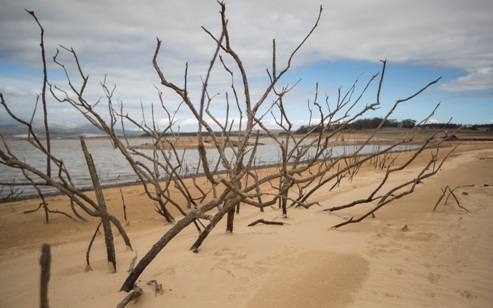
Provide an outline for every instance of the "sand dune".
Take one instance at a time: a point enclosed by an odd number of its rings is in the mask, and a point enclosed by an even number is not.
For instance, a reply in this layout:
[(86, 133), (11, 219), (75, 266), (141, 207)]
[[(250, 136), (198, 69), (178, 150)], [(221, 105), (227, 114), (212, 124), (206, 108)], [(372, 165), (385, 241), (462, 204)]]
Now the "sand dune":
[[(462, 145), (436, 176), (419, 185), (415, 193), (383, 208), (376, 217), (336, 230), (330, 228), (345, 219), (365, 212), (364, 206), (336, 213), (329, 213), (322, 210), (365, 195), (378, 181), (379, 174), (362, 171), (359, 177), (331, 192), (321, 192), (313, 198), (321, 204), (306, 209), (289, 209), (287, 219), (283, 219), (279, 210), (272, 209), (260, 214), (255, 208), (244, 207), (235, 221), (235, 234), (225, 234), (224, 221), (215, 229), (196, 255), (188, 250), (197, 237), (197, 231), (191, 226), (171, 242), (145, 271), (138, 282), (144, 293), (132, 307), (492, 307), (493, 298), (493, 143), (470, 143)], [(141, 258), (169, 227), (153, 210), (151, 204), (143, 199), (141, 187), (124, 187), (130, 224), (126, 228), (135, 250), (128, 251), (120, 237), (116, 238), (118, 270), (116, 274), (107, 274), (102, 236), (97, 237), (90, 260), (94, 271), (85, 272), (85, 250), (98, 222), (73, 222), (61, 216), (53, 216), (50, 224), (44, 224), (42, 213), (22, 214), (24, 210), (36, 208), (37, 200), (0, 204), (0, 307), (39, 307), (39, 260), (41, 243), (51, 242), (53, 259), (49, 293), (50, 307), (115, 307), (127, 294), (118, 292), (127, 274), (126, 270), (136, 253)], [(460, 202), (469, 212), (458, 207), (453, 199), (439, 205), (436, 212), (431, 211), (446, 185), (452, 188), (469, 185), (454, 191)], [(110, 210), (122, 219), (119, 190), (115, 188), (104, 191)], [(50, 197), (49, 202), (51, 209), (68, 207), (67, 199), (61, 197)], [(253, 227), (246, 226), (258, 218), (287, 222), (282, 226), (259, 224)], [(393, 181), (411, 178), (425, 158), (426, 152), (420, 161)], [(145, 284), (152, 279), (163, 284), (163, 292), (155, 294), (152, 286)]]

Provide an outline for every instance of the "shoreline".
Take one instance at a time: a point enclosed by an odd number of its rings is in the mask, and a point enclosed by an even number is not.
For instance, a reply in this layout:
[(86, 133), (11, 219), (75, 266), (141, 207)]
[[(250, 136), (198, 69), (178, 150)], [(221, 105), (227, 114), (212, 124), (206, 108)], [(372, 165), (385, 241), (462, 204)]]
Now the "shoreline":
[[(103, 189), (118, 188), (137, 185), (144, 185), (137, 177), (136, 179), (112, 184), (105, 183), (100, 185)], [(18, 201), (35, 199), (39, 198), (39, 195), (33, 192), (28, 194), (16, 196), (15, 198), (3, 199), (0, 200), (0, 204), (5, 203)], [(343, 141), (333, 141), (329, 144), (333, 146), (355, 146), (362, 145), (358, 138), (352, 138), (343, 139)], [(392, 146), (395, 142), (395, 140), (402, 140), (396, 137), (392, 139), (394, 143), (389, 140), (384, 141), (374, 140), (368, 142), (367, 146)], [(488, 141), (493, 141), (493, 139), (473, 139), (462, 139), (444, 140), (445, 144), (450, 143), (473, 141), (477, 142)], [(282, 163), (267, 163), (269, 164), (259, 165), (252, 168), (258, 170), (280, 167)], [(414, 141), (407, 142), (399, 146), (408, 147), (418, 146), (422, 144), (422, 140), (416, 140)], [(203, 172), (196, 174), (187, 174), (180, 176), (184, 179), (188, 179), (196, 176), (197, 178), (205, 176)], [(56, 191), (42, 193), (46, 197), (63, 195), (63, 193)], [(83, 192), (93, 191), (93, 186), (81, 186), (77, 188)], [(389, 152), (395, 153), (411, 151), (415, 150), (412, 148), (410, 149), (393, 150)], [(371, 154), (359, 154), (358, 156), (363, 157)], [(226, 171), (218, 171), (218, 174), (222, 174)], [(21, 189), (24, 186), (14, 186)], [(166, 177), (161, 180), (166, 180)], [(188, 139), (188, 137), (184, 137), (183, 138)], [(448, 145), (452, 147), (452, 144)]]
[[(334, 213), (323, 212), (325, 208), (367, 195), (378, 182), (380, 173), (362, 171), (352, 182), (344, 182), (338, 190), (318, 192), (312, 199), (320, 204), (309, 209), (288, 208), (288, 218), (283, 219), (280, 210), (268, 207), (264, 213), (245, 205), (235, 220), (234, 234), (224, 233), (225, 221), (219, 223), (197, 254), (191, 253), (188, 249), (198, 235), (194, 228), (188, 228), (165, 248), (143, 274), (139, 283), (145, 294), (129, 307), (223, 307), (227, 306), (250, 307), (282, 306), (287, 307), (320, 307), (330, 303), (335, 307), (401, 307), (434, 306), (461, 307), (465, 306), (488, 307), (493, 303), (493, 230), (491, 226), (493, 189), (482, 185), (493, 184), (493, 158), (493, 151), (492, 142), (467, 142), (460, 146), (438, 174), (419, 185), (416, 192), (381, 209), (374, 218), (336, 230), (330, 228), (343, 219), (365, 212), (365, 206)], [(87, 245), (98, 223), (96, 219), (85, 222), (73, 222), (59, 215), (53, 215), (50, 224), (45, 224), (41, 213), (22, 214), (23, 210), (36, 206), (36, 199), (0, 204), (0, 296), (0, 307), (38, 306), (39, 259), (41, 243), (48, 242), (52, 245), (52, 276), (49, 289), (51, 307), (115, 307), (126, 294), (117, 292), (127, 275), (126, 269), (136, 254), (140, 259), (170, 226), (153, 209), (152, 203), (145, 200), (141, 186), (123, 187), (128, 218), (125, 226), (135, 250), (127, 251), (120, 237), (115, 237), (117, 253), (117, 274), (107, 274), (103, 238), (97, 236), (91, 255), (92, 272), (84, 272)], [(456, 206), (451, 198), (448, 204), (441, 203), (434, 213), (432, 209), (445, 186), (453, 188), (466, 184), (475, 186), (456, 190), (457, 196), (469, 213)], [(104, 191), (110, 211), (124, 223), (119, 188), (109, 188)], [(403, 174), (393, 184), (413, 176), (430, 154), (428, 150)], [(69, 207), (65, 196), (48, 197), (49, 207), (61, 209)], [(259, 218), (288, 223), (284, 226), (258, 225), (250, 228), (246, 225)], [(152, 287), (145, 284), (152, 279), (163, 284), (164, 293), (154, 294)]]

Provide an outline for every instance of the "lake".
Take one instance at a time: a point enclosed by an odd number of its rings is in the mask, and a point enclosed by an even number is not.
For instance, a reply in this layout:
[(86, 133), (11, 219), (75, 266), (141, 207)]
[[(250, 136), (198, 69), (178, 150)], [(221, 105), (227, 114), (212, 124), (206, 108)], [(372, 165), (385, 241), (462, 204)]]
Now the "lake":
[[(86, 143), (95, 163), (102, 186), (115, 186), (132, 183), (138, 180), (129, 164), (118, 149), (114, 149), (110, 140), (103, 138), (86, 138)], [(53, 139), (51, 145), (54, 155), (63, 160), (76, 186), (81, 189), (91, 188), (92, 184), (85, 159), (81, 148), (79, 139)], [(46, 170), (46, 159), (38, 150), (25, 140), (9, 140), (8, 144), (11, 151), (24, 161), (41, 170)], [(279, 147), (271, 140), (266, 138), (260, 141), (264, 144), (258, 146), (255, 162), (257, 166), (264, 166), (278, 164), (281, 156)], [(184, 158), (182, 174), (195, 172), (198, 159), (197, 149), (177, 150), (177, 153)], [(25, 182), (24, 177), (18, 169), (10, 168), (0, 164), (0, 182)], [(337, 145), (326, 150), (333, 157), (354, 152), (356, 146), (352, 145), (346, 146)], [(208, 160), (211, 166), (218, 160), (216, 149), (207, 149)], [(368, 154), (383, 148), (381, 146), (367, 145), (359, 154)], [(134, 145), (152, 142), (151, 138), (130, 138), (129, 142)], [(22, 196), (30, 196), (36, 193), (33, 187), (23, 187)], [(0, 198), (10, 193), (10, 187), (5, 187), (0, 194)], [(413, 146), (402, 146), (395, 149), (397, 151), (410, 150)], [(53, 188), (43, 187), (43, 192), (49, 193), (56, 192)], [(226, 153), (231, 159), (233, 150), (227, 149)], [(150, 155), (152, 151), (142, 151)], [(0, 148), (5, 149), (2, 143)], [(52, 170), (54, 174), (58, 170)], [(151, 166), (146, 161), (146, 165)]]

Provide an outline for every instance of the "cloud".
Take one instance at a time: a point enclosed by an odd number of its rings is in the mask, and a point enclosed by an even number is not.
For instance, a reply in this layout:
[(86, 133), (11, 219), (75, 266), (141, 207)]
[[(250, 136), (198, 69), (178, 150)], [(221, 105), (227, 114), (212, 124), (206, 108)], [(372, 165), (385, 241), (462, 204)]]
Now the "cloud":
[[(24, 8), (35, 11), (45, 30), (45, 42), (49, 69), (56, 75), (55, 84), (66, 87), (61, 69), (50, 60), (60, 45), (76, 50), (85, 74), (90, 76), (86, 93), (92, 102), (104, 95), (100, 84), (105, 78), (110, 86), (116, 84), (115, 99), (121, 99), (130, 110), (139, 110), (141, 101), (146, 104), (159, 102), (154, 84), (163, 89), (151, 62), (156, 46), (156, 37), (163, 41), (157, 61), (168, 79), (181, 87), (184, 83), (185, 66), (188, 62), (188, 88), (195, 101), (200, 95), (201, 78), (205, 75), (216, 44), (202, 29), (202, 25), (216, 36), (220, 35), (220, 22), (219, 7), (215, 0), (199, 0), (136, 2), (129, 0), (67, 1), (51, 0), (18, 0), (4, 2), (0, 11), (0, 28), (10, 30), (0, 32), (0, 70), (3, 63), (40, 70), (39, 29)], [(292, 66), (301, 66), (319, 61), (351, 60), (376, 62), (385, 58), (393, 62), (422, 64), (445, 68), (457, 68), (471, 73), (441, 87), (440, 90), (467, 89), (476, 90), (491, 86), (491, 66), (493, 62), (493, 24), (490, 17), (493, 6), (491, 0), (464, 1), (460, 0), (399, 1), (389, 0), (348, 0), (326, 2), (319, 26), (294, 59)], [(315, 22), (321, 0), (275, 0), (271, 1), (253, 0), (249, 1), (226, 1), (229, 32), (232, 46), (241, 58), (250, 78), (252, 92), (261, 92), (253, 87), (257, 78), (266, 78), (266, 68), (271, 68), (272, 52), (272, 39), (276, 38), (278, 70), (286, 64), (291, 53), (304, 38)], [(1, 84), (20, 85), (27, 91), (40, 91), (41, 80), (29, 76), (29, 84), (22, 75)], [(69, 70), (74, 82), (78, 81), (75, 63), (68, 53), (62, 51), (60, 58)], [(229, 76), (218, 74), (213, 80), (222, 93), (229, 82)], [(166, 91), (165, 99), (175, 104), (176, 96)], [(64, 119), (65, 114), (55, 112), (51, 117)], [(233, 69), (234, 64), (226, 58), (226, 63)], [(54, 105), (54, 109), (65, 107)]]
[(433, 118), (429, 118), (424, 124), (435, 124), (440, 123), (437, 119)]
[(16, 96), (20, 97), (25, 96), (29, 96), (33, 95), (33, 92), (30, 91), (23, 88), (18, 87), (11, 85), (8, 85), (0, 87), (0, 93), (2, 93), (6, 96)]
[(72, 129), (81, 127), (80, 124), (74, 122), (68, 121), (49, 121), (49, 124), (51, 128), (57, 128), (68, 129)]
[[(41, 0), (34, 3), (26, 0), (18, 0), (3, 7), (0, 20), (2, 28), (7, 25), (15, 31), (2, 35), (4, 46), (8, 49), (18, 51), (21, 57), (28, 58), (26, 50), (36, 50), (38, 37), (36, 26), (23, 8), (28, 7), (36, 12), (46, 31), (48, 43), (53, 49), (59, 44), (76, 49), (86, 61), (111, 66), (149, 62), (155, 47), (156, 36), (163, 40), (163, 53), (167, 58), (166, 64), (172, 62), (182, 66), (187, 60), (196, 63), (209, 59), (214, 48), (211, 38), (201, 30), (201, 26), (208, 28), (214, 35), (219, 35), (220, 23), (219, 8), (216, 1), (193, 0), (170, 2), (137, 3), (128, 0), (122, 1), (105, 0), (97, 1), (71, 1)], [(457, 0), (405, 1), (380, 0), (369, 2), (365, 0), (350, 0), (326, 4), (318, 28), (298, 59), (298, 64), (324, 59), (351, 59), (377, 61), (386, 57), (395, 61), (408, 61), (467, 69), (477, 69), (493, 63), (493, 55), (488, 51), (493, 49), (493, 25), (490, 21), (490, 13), (493, 6), (490, 0), (476, 0), (472, 2)], [(245, 60), (245, 64), (254, 69), (264, 69), (270, 65), (272, 39), (277, 38), (279, 60), (286, 61), (291, 50), (299, 44), (314, 23), (317, 16), (320, 0), (300, 1), (296, 0), (270, 1), (227, 1), (227, 17), (229, 21), (231, 44)], [(36, 57), (29, 57), (34, 62)]]
[(473, 71), (466, 75), (444, 84), (440, 85), (437, 89), (450, 92), (475, 91), (480, 91), (493, 89), (493, 66), (490, 66)]

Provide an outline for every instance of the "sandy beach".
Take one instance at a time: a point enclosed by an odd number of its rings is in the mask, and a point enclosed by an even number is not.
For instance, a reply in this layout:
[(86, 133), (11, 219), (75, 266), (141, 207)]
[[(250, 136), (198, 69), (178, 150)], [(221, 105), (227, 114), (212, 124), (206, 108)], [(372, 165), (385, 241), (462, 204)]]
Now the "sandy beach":
[[(378, 184), (382, 174), (363, 170), (352, 182), (345, 182), (332, 192), (320, 191), (312, 200), (320, 203), (308, 209), (288, 208), (288, 218), (283, 219), (280, 209), (268, 209), (262, 214), (255, 208), (244, 206), (235, 220), (234, 234), (225, 233), (225, 220), (216, 227), (196, 254), (188, 250), (197, 237), (197, 230), (192, 226), (182, 232), (168, 245), (142, 274), (138, 283), (145, 293), (129, 307), (493, 307), (493, 142), (462, 142), (462, 143), (437, 174), (418, 185), (415, 192), (384, 207), (376, 213), (376, 217), (337, 229), (331, 227), (346, 219), (363, 214), (369, 205), (332, 213), (323, 210), (365, 196)], [(51, 243), (52, 266), (49, 287), (50, 307), (115, 307), (127, 294), (119, 291), (133, 257), (141, 258), (170, 227), (145, 197), (141, 186), (123, 187), (127, 209), (128, 223), (125, 227), (135, 251), (127, 250), (121, 237), (116, 235), (117, 273), (107, 273), (103, 236), (98, 234), (93, 246), (91, 256), (92, 271), (85, 272), (85, 252), (99, 221), (74, 222), (61, 215), (51, 215), (50, 223), (46, 225), (42, 211), (28, 214), (22, 212), (38, 207), (39, 199), (0, 204), (0, 307), (39, 307), (40, 266), (39, 261), (42, 243)], [(104, 193), (111, 213), (124, 222), (119, 188), (109, 188)], [(389, 185), (413, 178), (429, 157), (430, 152), (424, 152), (412, 166), (393, 179)], [(63, 210), (70, 208), (68, 200), (63, 196), (48, 197), (49, 208)], [(446, 186), (452, 188), (463, 210), (452, 197), (433, 209)], [(287, 223), (281, 226), (259, 224), (251, 228), (248, 224), (260, 218)], [(153, 286), (146, 283), (154, 279), (163, 286), (163, 291), (155, 294)]]

